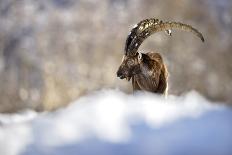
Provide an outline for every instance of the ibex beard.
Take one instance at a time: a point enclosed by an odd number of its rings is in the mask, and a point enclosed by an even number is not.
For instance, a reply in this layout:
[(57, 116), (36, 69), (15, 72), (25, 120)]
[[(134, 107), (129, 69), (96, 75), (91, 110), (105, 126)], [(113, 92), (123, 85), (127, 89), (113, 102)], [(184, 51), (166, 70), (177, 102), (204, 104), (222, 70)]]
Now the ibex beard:
[(164, 31), (171, 36), (171, 30), (173, 28), (191, 32), (197, 35), (204, 43), (204, 39), (202, 35), (198, 30), (194, 28), (189, 25), (184, 24), (175, 22), (164, 22), (158, 19), (152, 19), (146, 19), (140, 22), (136, 25), (134, 27), (130, 32), (127, 38), (125, 48), (125, 52), (123, 57), (122, 62), (117, 72), (117, 76), (122, 79), (126, 78), (129, 82), (132, 78), (133, 91), (141, 90), (167, 95), (168, 85), (168, 72), (166, 67), (160, 54), (154, 52), (142, 53), (137, 51), (139, 47), (145, 39), (155, 32)]

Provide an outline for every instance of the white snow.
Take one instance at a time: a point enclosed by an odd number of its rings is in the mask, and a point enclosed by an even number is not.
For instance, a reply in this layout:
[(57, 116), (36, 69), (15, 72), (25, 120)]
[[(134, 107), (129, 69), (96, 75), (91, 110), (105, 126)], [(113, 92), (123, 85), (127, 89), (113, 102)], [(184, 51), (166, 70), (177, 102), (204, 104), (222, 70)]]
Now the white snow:
[(166, 99), (160, 96), (148, 93), (139, 93), (131, 95), (124, 94), (118, 90), (103, 90), (87, 95), (72, 103), (68, 107), (52, 112), (37, 113), (32, 111), (23, 112), (16, 114), (0, 114), (0, 155), (27, 155), (31, 154), (36, 155), (47, 154), (51, 155), (68, 154), (99, 154), (103, 155), (116, 154), (145, 154), (168, 155), (196, 154), (227, 155), (232, 154), (232, 113), (231, 109), (221, 104), (212, 103), (194, 91), (181, 96), (170, 96)]

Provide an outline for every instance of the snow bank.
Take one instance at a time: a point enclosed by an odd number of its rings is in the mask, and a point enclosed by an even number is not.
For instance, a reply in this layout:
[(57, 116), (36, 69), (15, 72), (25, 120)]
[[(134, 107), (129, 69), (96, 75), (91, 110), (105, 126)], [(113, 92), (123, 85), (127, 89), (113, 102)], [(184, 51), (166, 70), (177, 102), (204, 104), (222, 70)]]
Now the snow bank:
[(196, 92), (190, 92), (180, 97), (170, 96), (166, 99), (149, 93), (140, 93), (132, 95), (128, 95), (116, 90), (102, 90), (84, 97), (76, 101), (65, 108), (54, 112), (38, 113), (31, 111), (24, 112), (12, 115), (0, 114), (0, 155), (27, 155), (31, 154), (36, 155), (47, 154), (51, 155), (76, 154), (80, 155), (85, 154), (102, 154), (100, 155), (119, 154), (136, 154), (147, 155), (151, 154), (162, 155), (182, 155), (191, 154), (232, 155), (232, 112), (230, 108), (210, 103), (210, 102)]

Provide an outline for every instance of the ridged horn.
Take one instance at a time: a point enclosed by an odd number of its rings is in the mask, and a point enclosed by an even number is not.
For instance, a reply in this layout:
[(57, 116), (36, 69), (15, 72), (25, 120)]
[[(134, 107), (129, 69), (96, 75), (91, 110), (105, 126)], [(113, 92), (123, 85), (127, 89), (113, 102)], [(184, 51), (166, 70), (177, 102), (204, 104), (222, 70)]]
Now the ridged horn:
[(136, 25), (133, 28), (127, 38), (125, 48), (125, 54), (128, 55), (134, 55), (137, 51), (140, 46), (145, 39), (151, 35), (156, 32), (163, 31), (170, 31), (172, 29), (177, 29), (189, 32), (191, 32), (197, 36), (204, 42), (204, 38), (202, 34), (196, 29), (189, 25), (178, 22), (164, 22), (161, 20), (152, 18), (150, 19), (146, 19), (140, 22)]

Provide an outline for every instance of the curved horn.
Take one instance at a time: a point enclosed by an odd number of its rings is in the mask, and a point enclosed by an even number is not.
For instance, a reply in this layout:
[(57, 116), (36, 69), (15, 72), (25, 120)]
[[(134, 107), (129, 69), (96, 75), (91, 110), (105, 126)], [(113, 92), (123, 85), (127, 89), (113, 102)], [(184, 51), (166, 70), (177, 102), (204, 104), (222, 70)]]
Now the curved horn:
[(151, 18), (153, 19), (146, 19), (140, 22), (136, 25), (134, 27), (130, 32), (130, 33), (127, 38), (125, 48), (125, 54), (128, 55), (134, 55), (137, 51), (140, 46), (144, 40), (155, 32), (164, 31), (170, 30), (174, 28), (175, 29), (179, 29), (184, 31), (191, 32), (197, 36), (204, 42), (204, 38), (202, 34), (196, 29), (189, 25), (178, 22), (163, 22), (162, 20)]

